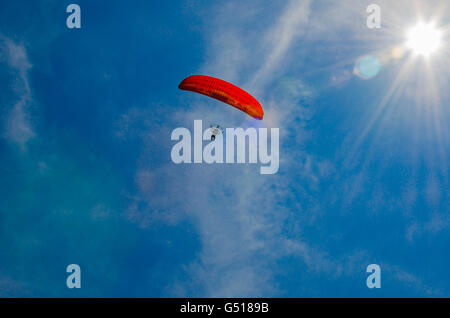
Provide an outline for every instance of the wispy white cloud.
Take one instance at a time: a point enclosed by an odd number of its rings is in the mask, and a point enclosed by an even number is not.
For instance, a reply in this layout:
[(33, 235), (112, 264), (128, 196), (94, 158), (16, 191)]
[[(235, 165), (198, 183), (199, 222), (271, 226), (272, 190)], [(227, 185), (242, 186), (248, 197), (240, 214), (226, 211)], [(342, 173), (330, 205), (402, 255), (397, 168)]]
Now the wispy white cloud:
[(26, 284), (14, 280), (10, 277), (3, 275), (0, 271), (0, 297), (24, 297), (28, 296), (29, 293), (26, 287)]
[[(336, 272), (336, 268), (326, 254), (304, 242), (295, 231), (286, 231), (285, 222), (292, 219), (292, 211), (282, 203), (289, 191), (289, 179), (278, 176), (267, 177), (259, 175), (253, 166), (208, 166), (202, 165), (176, 166), (171, 163), (157, 167), (148, 162), (140, 164), (135, 178), (138, 192), (127, 212), (128, 218), (144, 227), (150, 227), (155, 221), (165, 220), (173, 224), (184, 218), (190, 218), (199, 234), (202, 247), (197, 259), (185, 269), (193, 281), (183, 281), (171, 286), (172, 294), (206, 296), (270, 296), (281, 292), (273, 284), (277, 261), (284, 257), (299, 257), (311, 270), (318, 271)], [(264, 86), (279, 82), (278, 89), (280, 96), (261, 94), (265, 102), (267, 125), (279, 127), (287, 134), (299, 137), (291, 140), (303, 142), (301, 135), (307, 135), (302, 124), (295, 125), (293, 121), (298, 120), (293, 113), (301, 113), (305, 119), (311, 116), (299, 100), (312, 99), (315, 92), (299, 79), (285, 78), (280, 82), (280, 74), (272, 77), (271, 72), (280, 70), (293, 42), (303, 34), (309, 17), (309, 1), (291, 1), (282, 9), (280, 16), (257, 30), (257, 36), (250, 37), (240, 30), (241, 25), (252, 21), (238, 19), (242, 17), (241, 2), (228, 3), (224, 10), (217, 11), (213, 21), (223, 21), (214, 25), (214, 32), (206, 35), (215, 39), (209, 48), (210, 56), (202, 71), (242, 83), (255, 91), (262, 90)], [(194, 119), (212, 120), (227, 117), (221, 116), (222, 108), (212, 110), (210, 105), (200, 103), (188, 111), (183, 110), (171, 115), (172, 122), (189, 127)], [(304, 154), (304, 162), (309, 168), (300, 175), (305, 181), (316, 180), (332, 169), (328, 163), (312, 164), (313, 156)], [(148, 149), (165, 148), (166, 141), (155, 140), (144, 134)], [(254, 66), (249, 73), (249, 65), (253, 65), (251, 51), (261, 57), (260, 64)], [(282, 161), (287, 165), (297, 162), (285, 150)], [(258, 8), (246, 3), (246, 15), (257, 15)], [(136, 108), (123, 118), (123, 123), (129, 123), (130, 118), (143, 118), (135, 115)], [(236, 126), (242, 124), (242, 118), (237, 116), (229, 121)], [(119, 135), (123, 139), (129, 125), (121, 126)], [(271, 108), (276, 109), (279, 102), (285, 106), (275, 112), (271, 112)], [(229, 12), (237, 12), (237, 16), (230, 16)], [(232, 23), (223, 16), (233, 19)], [(237, 49), (230, 53), (230, 47)], [(151, 124), (148, 129), (155, 129)]]
[(435, 288), (426, 284), (423, 280), (415, 275), (408, 272), (395, 265), (384, 264), (382, 268), (388, 274), (392, 275), (393, 279), (401, 283), (406, 288), (410, 288), (415, 291), (419, 293), (427, 295), (427, 297), (443, 297), (443, 290), (439, 288)]
[(268, 30), (264, 36), (262, 42), (262, 46), (265, 47), (266, 55), (264, 59), (264, 62), (253, 77), (250, 86), (255, 87), (262, 88), (266, 82), (271, 82), (275, 71), (279, 72), (282, 62), (296, 38), (306, 33), (310, 12), (310, 1), (290, 1), (280, 17), (278, 19), (275, 25)]
[(18, 145), (24, 150), (27, 144), (35, 135), (32, 125), (32, 120), (30, 114), (30, 106), (32, 102), (32, 98), (29, 84), (28, 73), (32, 66), (29, 61), (27, 55), (26, 50), (23, 44), (17, 44), (6, 38), (0, 36), (0, 54), (4, 62), (11, 68), (13, 76), (15, 76), (11, 89), (18, 97), (18, 101), (11, 107), (7, 110), (7, 114), (4, 123), (4, 131), (3, 136), (8, 140)]
[[(212, 123), (221, 117), (230, 126), (241, 126), (247, 124), (237, 112), (226, 112), (225, 108), (213, 108), (209, 103), (200, 101), (165, 118), (135, 109), (124, 115), (119, 137), (126, 141), (134, 120), (144, 122), (138, 118), (158, 118), (158, 122), (148, 121), (137, 134), (142, 137), (144, 148), (135, 176), (137, 190), (126, 213), (128, 218), (145, 228), (161, 221), (177, 224), (180, 220), (189, 219), (200, 236), (201, 248), (194, 261), (185, 268), (189, 281), (174, 279), (167, 294), (179, 296), (273, 296), (283, 294), (274, 281), (279, 269), (277, 263), (285, 257), (296, 257), (311, 271), (333, 277), (363, 272), (372, 259), (367, 252), (350, 251), (341, 256), (330, 255), (323, 246), (317, 246), (302, 235), (302, 223), (314, 223), (323, 206), (315, 196), (323, 180), (334, 176), (337, 169), (331, 162), (314, 154), (301, 151), (301, 145), (312, 136), (307, 124), (315, 113), (304, 104), (313, 100), (317, 93), (303, 78), (288, 77), (289, 62), (297, 57), (291, 50), (302, 41), (315, 41), (350, 35), (352, 40), (363, 39), (361, 25), (353, 18), (355, 11), (365, 27), (365, 7), (363, 2), (346, 1), (332, 6), (313, 8), (313, 2), (292, 0), (265, 20), (260, 5), (241, 1), (232, 2), (208, 12), (206, 39), (207, 61), (198, 72), (223, 78), (248, 89), (264, 104), (266, 126), (281, 127), (281, 138), (281, 151), (280, 174), (273, 176), (260, 176), (252, 166), (198, 165), (177, 166), (168, 161), (151, 160), (156, 148), (168, 157), (170, 150), (170, 130), (179, 126), (190, 127), (195, 118)], [(359, 195), (367, 180), (362, 172), (342, 183), (343, 192), (325, 198), (351, 205)], [(329, 79), (337, 86), (344, 85), (348, 80), (348, 69), (332, 66)], [(382, 190), (372, 204), (382, 204), (385, 196)], [(300, 204), (304, 201), (316, 203), (308, 211)], [(300, 69), (305, 66), (301, 56), (295, 66)], [(414, 191), (406, 196), (410, 205), (414, 199)], [(419, 289), (425, 286), (423, 282), (413, 279)], [(357, 59), (356, 55), (346, 62), (350, 65)], [(171, 123), (173, 127), (161, 126), (161, 122)], [(405, 281), (401, 278), (411, 274), (398, 275), (398, 281)], [(312, 20), (310, 10), (316, 10)], [(166, 134), (167, 140), (159, 139)], [(380, 36), (375, 34), (368, 38)]]

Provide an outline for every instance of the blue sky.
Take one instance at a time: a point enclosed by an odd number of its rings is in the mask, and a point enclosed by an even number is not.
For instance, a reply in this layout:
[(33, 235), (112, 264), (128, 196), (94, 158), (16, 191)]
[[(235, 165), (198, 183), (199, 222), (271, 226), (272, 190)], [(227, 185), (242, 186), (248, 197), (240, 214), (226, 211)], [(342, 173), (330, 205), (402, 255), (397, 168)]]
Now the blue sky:
[[(450, 6), (444, 1), (377, 1), (382, 11), (382, 29), (370, 30), (366, 25), (368, 1), (339, 1), (332, 5), (327, 1), (181, 1), (169, 3), (142, 1), (77, 1), (81, 8), (82, 29), (68, 29), (65, 24), (68, 1), (1, 1), (0, 11), (0, 297), (450, 297), (449, 168), (449, 83), (450, 58), (445, 47), (426, 61), (406, 53), (393, 59), (393, 50), (403, 43), (406, 30), (421, 19), (434, 21), (448, 31)], [(264, 126), (280, 128), (280, 169), (276, 175), (260, 175), (258, 165), (175, 165), (170, 158), (172, 130), (180, 126), (192, 129), (194, 118), (226, 127), (250, 127), (256, 124), (243, 113), (205, 97), (176, 89), (180, 81), (191, 74), (205, 74), (227, 80), (251, 92), (261, 103), (265, 111)], [(366, 266), (373, 263), (381, 265), (382, 289), (371, 290), (366, 287)], [(65, 266), (78, 263), (82, 271), (82, 289), (67, 289)], [(380, 62), (380, 70), (369, 77), (358, 76), (355, 70), (374, 58)]]

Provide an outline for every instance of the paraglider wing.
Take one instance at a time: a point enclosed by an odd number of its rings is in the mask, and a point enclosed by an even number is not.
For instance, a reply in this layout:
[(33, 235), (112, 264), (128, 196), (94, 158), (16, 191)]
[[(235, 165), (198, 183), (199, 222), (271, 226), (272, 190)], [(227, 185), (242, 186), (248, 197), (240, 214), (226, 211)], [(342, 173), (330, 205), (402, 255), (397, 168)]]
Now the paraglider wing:
[(190, 91), (205, 95), (221, 101), (241, 110), (242, 111), (255, 118), (260, 120), (263, 118), (264, 112), (259, 102), (247, 92), (236, 86), (223, 80), (208, 76), (200, 75), (194, 75), (186, 78), (178, 85), (179, 89)]

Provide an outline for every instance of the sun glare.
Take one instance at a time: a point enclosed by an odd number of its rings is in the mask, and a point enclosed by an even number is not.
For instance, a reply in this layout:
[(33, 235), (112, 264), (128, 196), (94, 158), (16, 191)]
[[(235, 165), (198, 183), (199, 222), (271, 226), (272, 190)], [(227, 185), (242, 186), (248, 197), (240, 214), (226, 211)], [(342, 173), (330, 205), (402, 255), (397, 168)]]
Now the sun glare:
[(411, 29), (410, 29), (407, 35), (407, 41), (406, 46), (411, 49), (414, 54), (423, 56), (428, 57), (439, 49), (441, 45), (441, 40), (442, 36), (441, 31), (436, 28), (434, 24), (420, 23)]

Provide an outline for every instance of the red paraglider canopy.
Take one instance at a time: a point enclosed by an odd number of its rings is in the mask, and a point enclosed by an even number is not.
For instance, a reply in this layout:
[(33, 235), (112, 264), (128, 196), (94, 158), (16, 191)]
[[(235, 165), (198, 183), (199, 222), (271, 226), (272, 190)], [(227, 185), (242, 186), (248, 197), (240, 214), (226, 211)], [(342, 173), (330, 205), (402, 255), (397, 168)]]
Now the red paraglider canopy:
[(179, 89), (190, 91), (205, 95), (223, 102), (241, 110), (242, 111), (255, 118), (260, 120), (264, 117), (264, 112), (259, 102), (255, 98), (245, 91), (238, 87), (230, 83), (217, 78), (201, 75), (194, 75), (186, 78), (178, 85)]

